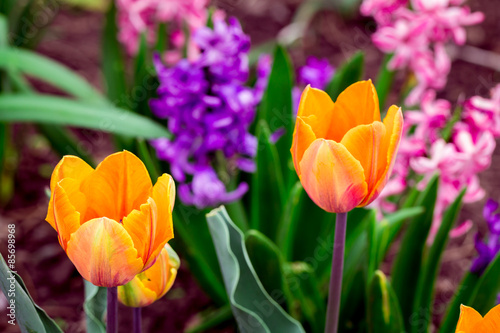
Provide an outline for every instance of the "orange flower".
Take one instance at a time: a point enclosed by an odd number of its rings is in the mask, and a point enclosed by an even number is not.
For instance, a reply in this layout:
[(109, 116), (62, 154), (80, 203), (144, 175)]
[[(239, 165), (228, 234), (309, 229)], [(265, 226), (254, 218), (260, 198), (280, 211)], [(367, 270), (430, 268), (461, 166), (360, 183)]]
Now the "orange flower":
[(143, 307), (151, 304), (165, 295), (169, 291), (173, 284), (176, 277), (180, 262), (179, 258), (174, 250), (167, 243), (161, 252), (158, 258), (153, 266), (136, 276), (133, 280), (126, 284), (118, 287), (118, 298), (121, 303), (127, 306), (134, 307)]
[(302, 94), (295, 127), (291, 151), (296, 171), (306, 192), (317, 205), (326, 211), (340, 213), (347, 212), (356, 207), (366, 206), (378, 197), (391, 173), (402, 132), (403, 120), (401, 109), (396, 106), (391, 106), (383, 122), (381, 122), (378, 97), (371, 80), (354, 83), (340, 94), (335, 104), (325, 92), (307, 86)]
[(460, 317), (456, 329), (456, 333), (496, 333), (500, 332), (500, 305), (496, 306), (488, 312), (484, 318), (474, 309), (467, 306), (461, 305), (460, 309), (461, 309)]
[(144, 165), (136, 156), (129, 152), (124, 151), (108, 156), (95, 170), (78, 157), (66, 156), (58, 163), (53, 172), (50, 185), (51, 189), (51, 197), (46, 219), (58, 233), (59, 242), (79, 272), (85, 279), (98, 286), (111, 287), (125, 284), (131, 280), (139, 273), (152, 266), (167, 241), (173, 238), (172, 213), (175, 197), (175, 185), (170, 175), (163, 174), (154, 186)]

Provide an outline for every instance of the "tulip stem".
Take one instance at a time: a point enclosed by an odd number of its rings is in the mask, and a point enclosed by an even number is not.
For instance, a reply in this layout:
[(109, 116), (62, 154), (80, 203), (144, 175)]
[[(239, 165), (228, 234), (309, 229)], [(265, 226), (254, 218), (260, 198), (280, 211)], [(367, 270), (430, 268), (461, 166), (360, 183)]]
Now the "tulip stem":
[(141, 333), (142, 331), (142, 327), (141, 329), (142, 323), (142, 318), (141, 320), (142, 312), (142, 308), (140, 307), (137, 307), (133, 308), (133, 332), (136, 333)]
[(117, 331), (118, 322), (117, 311), (118, 307), (117, 298), (117, 287), (108, 287), (107, 290), (107, 324), (106, 333), (116, 333)]
[(344, 259), (347, 213), (337, 213), (336, 215), (335, 236), (333, 246), (333, 251), (331, 275), (329, 289), (326, 324), (325, 329), (325, 333), (337, 333), (339, 316), (342, 282)]

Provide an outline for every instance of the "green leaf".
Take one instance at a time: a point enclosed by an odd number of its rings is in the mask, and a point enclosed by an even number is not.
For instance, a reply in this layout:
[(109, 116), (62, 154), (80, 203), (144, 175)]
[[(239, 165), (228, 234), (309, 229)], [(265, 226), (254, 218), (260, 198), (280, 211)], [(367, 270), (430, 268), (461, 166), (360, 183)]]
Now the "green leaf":
[(454, 333), (456, 328), (460, 313), (460, 305), (463, 304), (467, 305), (471, 305), (471, 299), (478, 283), (480, 276), (474, 273), (468, 272), (460, 284), (457, 289), (454, 297), (448, 305), (446, 313), (442, 320), (440, 329), (439, 330), (440, 333)]
[(416, 333), (420, 332), (424, 329), (428, 329), (430, 319), (432, 315), (432, 305), (435, 281), (438, 275), (442, 254), (449, 238), (449, 234), (452, 228), (455, 223), (461, 208), (463, 196), (465, 195), (465, 188), (461, 192), (445, 212), (438, 231), (427, 255), (422, 264), (421, 273), (418, 279), (417, 289), (413, 311), (415, 312), (411, 322), (418, 322), (418, 325), (412, 325), (411, 330)]
[(213, 240), (222, 272), (226, 289), (229, 297), (233, 312), (241, 332), (268, 332), (305, 332), (301, 325), (284, 311), (269, 295), (263, 287), (250, 261), (244, 244), (242, 232), (232, 222), (223, 207), (212, 210), (207, 216), (208, 224)]
[(82, 100), (95, 104), (106, 105), (110, 103), (84, 79), (69, 69), (50, 59), (32, 52), (17, 48), (0, 48), (0, 68), (8, 70), (18, 71), (22, 73), (42, 80), (53, 85), (65, 92)]
[(482, 275), (471, 297), (469, 306), (473, 307), (473, 308), (484, 316), (492, 308), (496, 305), (497, 297), (500, 292), (500, 279), (498, 278), (500, 275), (500, 253), (498, 253), (495, 258), (486, 269)]
[(87, 333), (106, 333), (105, 315), (107, 300), (107, 292), (106, 288), (96, 286), (89, 282), (84, 279), (85, 295), (85, 300), (83, 306), (86, 318)]
[(287, 305), (288, 293), (285, 287), (285, 278), (283, 270), (284, 261), (276, 245), (263, 234), (256, 230), (251, 230), (246, 233), (245, 244), (248, 255), (254, 269), (265, 290), (269, 293), (272, 298), (285, 309)]
[(287, 266), (286, 280), (291, 293), (295, 299), (292, 311), (296, 312), (299, 311), (302, 318), (302, 315), (309, 325), (308, 331), (315, 333), (319, 333), (324, 332), (324, 327), (326, 316), (326, 309), (324, 300), (319, 289), (319, 284), (312, 268), (309, 264), (302, 262), (294, 262)]
[(363, 74), (364, 62), (364, 52), (359, 51), (353, 55), (350, 59), (337, 70), (334, 76), (331, 81), (328, 85), (325, 91), (329, 94), (333, 101), (335, 101), (340, 93), (352, 84), (358, 81), (362, 78)]
[(258, 120), (265, 120), (272, 134), (279, 129), (284, 129), (284, 134), (276, 143), (279, 159), (281, 165), (282, 175), (286, 190), (290, 189), (298, 179), (295, 172), (291, 158), (290, 149), (292, 143), (292, 139), (295, 121), (294, 113), (292, 109), (292, 98), (291, 93), (293, 86), (293, 72), (291, 62), (287, 52), (282, 46), (277, 46), (274, 53), (274, 58), (267, 89), (264, 95), (258, 111)]
[(133, 109), (140, 114), (152, 117), (152, 113), (149, 107), (149, 99), (152, 98), (159, 84), (155, 75), (155, 70), (152, 65), (145, 34), (144, 32), (140, 37), (139, 44), (139, 50), (135, 57), (134, 76), (134, 84), (131, 92), (130, 93), (134, 100), (134, 104)]
[(280, 161), (276, 147), (270, 141), (271, 134), (267, 125), (264, 120), (260, 120), (257, 126), (257, 132), (258, 146), (256, 160), (257, 168), (258, 172), (252, 174), (251, 199), (251, 228), (255, 229), (260, 231), (272, 240), (276, 239), (278, 226), (281, 216), (282, 209), (285, 203), (285, 187), (280, 167)]
[(122, 48), (117, 38), (118, 32), (116, 21), (116, 8), (113, 2), (107, 13), (102, 41), (102, 70), (106, 85), (106, 92), (108, 97), (115, 105), (123, 107), (126, 106), (123, 100), (127, 97), (127, 92), (125, 72), (125, 63)]
[[(0, 14), (0, 48), (4, 48), (8, 46), (8, 22), (6, 16), (2, 14)], [(8, 2), (7, 0), (6, 3)], [(1, 4), (0, 7), (2, 6)], [(2, 12), (1, 10), (0, 13)]]
[(293, 249), (294, 242), (296, 234), (296, 227), (299, 222), (297, 218), (299, 216), (298, 211), (300, 198), (304, 191), (304, 190), (299, 180), (295, 185), (290, 192), (280, 220), (277, 233), (276, 242), (286, 260), (290, 260)]
[(205, 332), (214, 327), (222, 323), (227, 321), (233, 317), (230, 305), (229, 304), (215, 310), (211, 309), (204, 311), (197, 315), (200, 317), (193, 326), (189, 326), (185, 329), (184, 333), (200, 333)]
[(379, 267), (391, 245), (401, 229), (405, 221), (420, 215), (425, 211), (423, 207), (414, 207), (412, 208), (400, 208), (397, 212), (385, 216), (380, 222), (376, 223), (376, 227), (377, 247), (373, 251), (375, 262), (372, 264), (375, 269)]
[(69, 5), (78, 7), (86, 10), (97, 11), (105, 11), (108, 7), (110, 3), (110, 0), (59, 0), (62, 2), (69, 4)]
[[(46, 314), (44, 310), (37, 306), (33, 301), (24, 283), (18, 274), (10, 270), (2, 255), (0, 255), (0, 287), (8, 302), (8, 307), (13, 307), (15, 314), (13, 318), (7, 315), (6, 320), (13, 320), (13, 323), (20, 328), (21, 332), (26, 333), (61, 333), (63, 332), (51, 318)], [(6, 309), (9, 311), (10, 314), (10, 309)]]
[(378, 96), (379, 102), (379, 106), (381, 113), (385, 113), (386, 108), (385, 107), (385, 103), (388, 95), (392, 86), (393, 81), (395, 72), (387, 67), (388, 64), (392, 58), (393, 54), (389, 54), (384, 57), (384, 60), (380, 67), (375, 86)]
[(213, 301), (219, 305), (224, 305), (228, 303), (227, 295), (223, 285), (223, 281), (218, 262), (217, 257), (205, 216), (208, 211), (204, 211), (188, 206), (184, 206), (180, 201), (176, 201), (174, 208), (173, 215), (175, 237), (171, 242), (172, 246), (178, 249), (181, 256), (188, 265), (190, 270), (205, 292), (210, 296)]
[(170, 134), (166, 129), (155, 122), (144, 117), (125, 110), (112, 107), (98, 107), (94, 105), (85, 104), (64, 98), (48, 96), (18, 95), (10, 95), (0, 96), (0, 121), (9, 122), (33, 122), (55, 124), (88, 128), (130, 136), (136, 136), (146, 138), (170, 137)]
[(386, 333), (397, 333), (404, 332), (404, 322), (402, 317), (401, 310), (398, 300), (389, 282), (383, 272), (377, 270), (374, 274), (369, 287), (368, 294), (368, 311), (367, 315), (368, 325), (368, 332), (373, 333), (383, 332)]
[(432, 222), (438, 187), (438, 177), (434, 176), (429, 182), (426, 188), (417, 199), (416, 206), (422, 206), (426, 210), (423, 214), (411, 220), (402, 240), (400, 249), (393, 266), (392, 273), (392, 284), (401, 306), (403, 317), (409, 331), (410, 327), (410, 318), (412, 313), (416, 290), (420, 273), (420, 267), (422, 263), (423, 253)]

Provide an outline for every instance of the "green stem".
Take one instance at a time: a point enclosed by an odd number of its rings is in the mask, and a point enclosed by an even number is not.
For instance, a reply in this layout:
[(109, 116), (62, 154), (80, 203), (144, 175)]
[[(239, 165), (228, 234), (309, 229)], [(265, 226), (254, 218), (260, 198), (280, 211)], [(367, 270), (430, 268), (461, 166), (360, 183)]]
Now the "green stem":
[(107, 288), (107, 325), (106, 332), (109, 333), (117, 333), (118, 320), (117, 314), (117, 310), (118, 306), (117, 301), (117, 287), (109, 287), (111, 288)]

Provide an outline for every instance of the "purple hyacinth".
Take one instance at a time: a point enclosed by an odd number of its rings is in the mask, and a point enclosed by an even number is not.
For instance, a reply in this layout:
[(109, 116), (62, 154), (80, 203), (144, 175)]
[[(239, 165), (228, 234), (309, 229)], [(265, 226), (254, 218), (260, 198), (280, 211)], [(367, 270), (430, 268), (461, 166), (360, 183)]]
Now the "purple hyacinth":
[(500, 251), (500, 213), (495, 213), (499, 207), (499, 203), (491, 199), (489, 199), (485, 205), (483, 211), (483, 216), (487, 223), (489, 231), (488, 241), (484, 242), (478, 234), (475, 239), (475, 246), (479, 256), (472, 262), (471, 271), (478, 274), (482, 274), (486, 268)]
[(335, 68), (331, 66), (327, 59), (319, 59), (311, 56), (306, 59), (306, 64), (298, 70), (297, 82), (301, 85), (293, 88), (292, 95), (295, 113), (297, 111), (302, 91), (305, 86), (310, 85), (314, 88), (324, 90), (333, 77), (335, 72)]
[(259, 62), (257, 72), (257, 81), (254, 89), (244, 85), (249, 75), (248, 56), (250, 45), (249, 37), (243, 32), (240, 25), (236, 19), (230, 17), (228, 25), (225, 21), (215, 21), (213, 30), (204, 26), (195, 32), (193, 39), (201, 51), (200, 57), (194, 62), (183, 59), (171, 68), (165, 67), (157, 55), (154, 60), (160, 84), (157, 90), (159, 97), (150, 101), (150, 106), (155, 116), (167, 120), (169, 129), (173, 135), (173, 139), (160, 138), (151, 142), (157, 153), (158, 158), (170, 163), (172, 176), (179, 182), (179, 196), (184, 203), (202, 208), (231, 202), (240, 198), (248, 189), (247, 183), (241, 183), (234, 191), (228, 192), (224, 183), (214, 170), (222, 170), (223, 174), (232, 175), (236, 169), (252, 173), (255, 169), (254, 159), (257, 148), (257, 139), (247, 131), (255, 117), (256, 109), (266, 87), (269, 74), (269, 58), (262, 58)]

